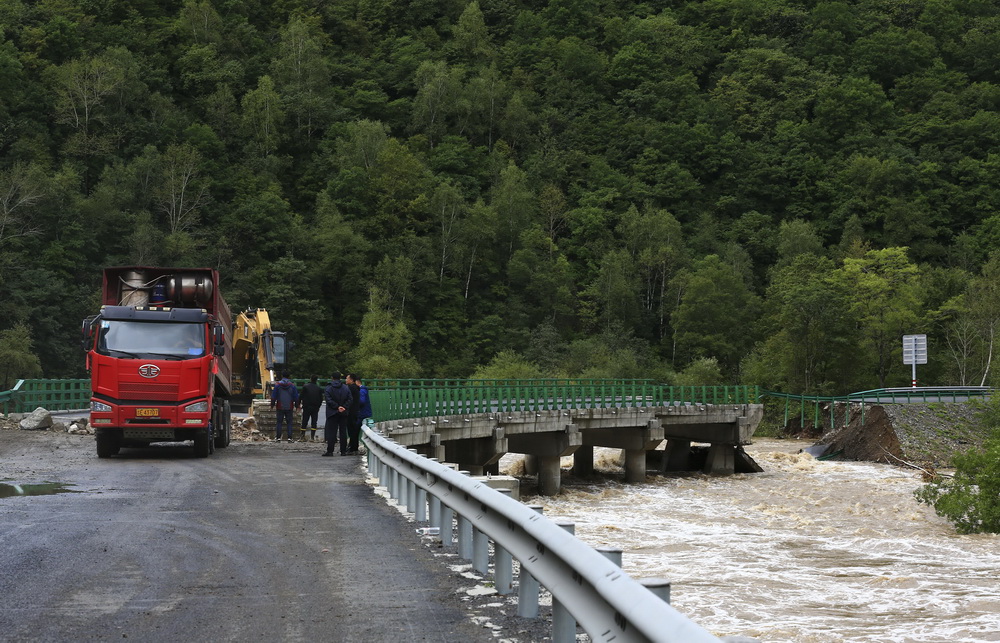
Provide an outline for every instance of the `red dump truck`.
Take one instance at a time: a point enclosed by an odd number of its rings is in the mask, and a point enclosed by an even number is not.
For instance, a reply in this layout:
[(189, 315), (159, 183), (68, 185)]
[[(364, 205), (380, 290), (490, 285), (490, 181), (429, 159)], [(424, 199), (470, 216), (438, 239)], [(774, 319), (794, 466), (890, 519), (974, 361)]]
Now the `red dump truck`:
[(232, 352), (232, 315), (219, 289), (219, 271), (207, 268), (172, 268), (129, 266), (106, 268), (103, 275), (101, 312), (83, 321), (87, 367), (91, 377), (91, 424), (95, 431), (98, 457), (104, 458), (118, 454), (122, 447), (146, 446), (150, 443), (192, 441), (196, 457), (207, 457), (217, 447), (227, 447), (230, 440), (230, 411)]

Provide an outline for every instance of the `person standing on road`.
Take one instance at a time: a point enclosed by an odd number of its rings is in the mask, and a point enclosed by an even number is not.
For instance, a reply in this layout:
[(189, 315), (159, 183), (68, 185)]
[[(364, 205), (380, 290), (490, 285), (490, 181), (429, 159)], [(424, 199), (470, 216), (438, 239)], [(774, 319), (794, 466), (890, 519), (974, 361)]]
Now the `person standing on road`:
[(283, 422), (287, 427), (287, 441), (292, 442), (293, 421), (294, 409), (298, 407), (299, 401), (299, 393), (295, 385), (289, 378), (289, 372), (282, 372), (282, 379), (272, 388), (270, 400), (272, 409), (276, 409), (276, 442), (281, 440)]
[(318, 376), (313, 375), (308, 383), (305, 384), (301, 392), (302, 420), (301, 429), (303, 440), (305, 440), (305, 433), (307, 429), (307, 425), (311, 425), (311, 432), (310, 441), (315, 441), (315, 437), (317, 426), (318, 415), (324, 399), (324, 389), (317, 384)]
[(334, 447), (339, 439), (341, 455), (346, 455), (347, 445), (348, 414), (352, 401), (351, 391), (341, 380), (341, 375), (338, 371), (332, 374), (331, 382), (324, 391), (324, 397), (326, 404), (326, 420), (324, 433), (327, 444), (324, 456), (332, 456)]
[(360, 430), (358, 422), (358, 416), (360, 404), (359, 387), (355, 379), (354, 374), (347, 374), (346, 379), (346, 383), (352, 394), (352, 400), (348, 415), (348, 435), (347, 454), (354, 454), (358, 452), (358, 441)]
[(354, 373), (349, 375), (358, 388), (358, 409), (355, 427), (354, 448), (354, 452), (357, 453), (359, 449), (359, 440), (362, 427), (365, 421), (373, 415), (369, 396), (369, 392), (367, 388), (363, 383), (362, 379), (358, 374)]

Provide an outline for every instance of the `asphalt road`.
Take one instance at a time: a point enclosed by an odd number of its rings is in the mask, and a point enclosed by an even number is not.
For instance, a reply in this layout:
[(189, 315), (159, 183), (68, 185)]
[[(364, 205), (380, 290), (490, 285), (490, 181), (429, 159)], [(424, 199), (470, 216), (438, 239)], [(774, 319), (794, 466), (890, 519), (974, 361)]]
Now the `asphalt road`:
[(130, 639), (144, 641), (491, 641), (490, 633), (471, 621), (439, 561), (416, 538), (412, 526), (365, 484), (360, 457), (321, 457), (319, 444), (234, 443), (206, 459), (192, 458), (190, 448), (168, 447), (124, 450), (118, 458), (96, 459), (92, 438), (64, 435), (33, 435), (20, 431), (0, 431), (0, 481), (23, 486), (45, 482), (67, 484), (68, 493), (0, 498), (0, 641), (89, 641)]

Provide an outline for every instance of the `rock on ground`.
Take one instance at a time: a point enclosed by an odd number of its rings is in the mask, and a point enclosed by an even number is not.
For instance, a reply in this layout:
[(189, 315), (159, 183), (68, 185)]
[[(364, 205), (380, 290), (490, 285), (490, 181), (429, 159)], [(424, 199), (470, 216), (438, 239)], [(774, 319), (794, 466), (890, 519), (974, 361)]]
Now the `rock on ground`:
[(31, 413), (20, 421), (19, 425), (22, 430), (47, 430), (53, 426), (53, 419), (51, 413), (42, 407), (38, 407)]

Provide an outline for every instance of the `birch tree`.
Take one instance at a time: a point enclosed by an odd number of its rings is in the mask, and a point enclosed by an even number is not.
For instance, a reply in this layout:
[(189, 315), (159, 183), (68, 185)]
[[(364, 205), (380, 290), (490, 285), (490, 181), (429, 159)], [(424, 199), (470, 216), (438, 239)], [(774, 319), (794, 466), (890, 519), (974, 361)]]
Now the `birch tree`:
[(161, 160), (161, 179), (154, 191), (154, 198), (159, 209), (165, 216), (171, 234), (191, 230), (198, 221), (200, 210), (207, 204), (209, 197), (207, 183), (198, 176), (201, 157), (198, 151), (187, 145), (173, 145), (168, 148)]
[(40, 169), (33, 165), (17, 162), (9, 169), (0, 171), (0, 247), (13, 238), (38, 234), (39, 228), (32, 223), (31, 214), (33, 209), (44, 196), (43, 181)]

